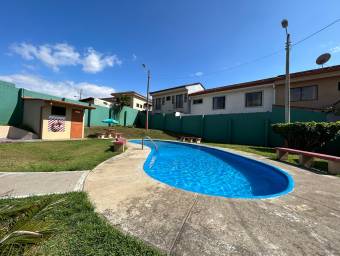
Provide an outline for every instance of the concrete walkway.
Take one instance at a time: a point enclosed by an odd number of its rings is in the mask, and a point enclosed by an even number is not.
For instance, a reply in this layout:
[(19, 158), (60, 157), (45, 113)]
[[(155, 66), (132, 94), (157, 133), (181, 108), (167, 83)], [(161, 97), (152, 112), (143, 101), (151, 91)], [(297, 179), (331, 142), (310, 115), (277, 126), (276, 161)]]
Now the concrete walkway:
[(75, 191), (81, 191), (83, 188), (83, 184), (86, 177), (89, 171), (70, 171), (68, 172), (0, 172), (0, 199), (4, 198), (17, 197), (26, 197), (36, 195), (43, 195), (55, 193), (65, 193)]
[(168, 254), (175, 255), (327, 255), (340, 255), (340, 178), (336, 177), (318, 175), (308, 171), (251, 154), (241, 153), (251, 158), (259, 159), (282, 168), (292, 175), (296, 183), (294, 191), (289, 194), (278, 198), (261, 200), (247, 200), (212, 197), (179, 190), (158, 182), (146, 175), (142, 168), (149, 151), (142, 151), (138, 145), (130, 144), (128, 151), (103, 163), (90, 173), (85, 183), (85, 189), (88, 193), (98, 212), (105, 216), (112, 224), (127, 233), (137, 237), (159, 248)]

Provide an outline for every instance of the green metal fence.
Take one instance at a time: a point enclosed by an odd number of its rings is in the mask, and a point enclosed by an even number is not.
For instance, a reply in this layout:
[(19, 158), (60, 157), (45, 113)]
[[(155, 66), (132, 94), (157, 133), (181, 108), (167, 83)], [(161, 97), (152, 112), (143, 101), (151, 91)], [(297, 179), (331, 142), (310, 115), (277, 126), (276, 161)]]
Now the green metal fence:
[[(150, 115), (150, 120), (149, 124), (150, 128), (163, 130), (172, 132), (200, 137), (207, 141), (213, 142), (237, 144), (242, 144), (258, 146), (277, 146), (282, 145), (283, 139), (272, 131), (271, 124), (282, 122), (284, 121), (284, 107), (273, 106), (272, 112), (247, 113), (237, 114), (202, 115), (187, 116), (177, 117), (172, 114), (154, 114)], [(291, 117), (292, 121), (327, 121), (326, 113), (314, 111), (292, 108), (291, 113)], [(335, 154), (340, 154), (340, 151), (335, 152), (340, 143), (332, 142), (332, 146), (328, 148), (328, 152)], [(141, 113), (139, 118), (141, 127), (144, 127), (145, 121), (145, 115)]]
[(118, 120), (120, 125), (125, 126), (137, 126), (138, 116), (139, 111), (129, 107), (125, 106), (119, 111), (118, 116)]
[(22, 120), (23, 108), (23, 106), (21, 98), (21, 93), (22, 93), (21, 89), (15, 88), (14, 84), (1, 81), (0, 82), (0, 124), (20, 125)]

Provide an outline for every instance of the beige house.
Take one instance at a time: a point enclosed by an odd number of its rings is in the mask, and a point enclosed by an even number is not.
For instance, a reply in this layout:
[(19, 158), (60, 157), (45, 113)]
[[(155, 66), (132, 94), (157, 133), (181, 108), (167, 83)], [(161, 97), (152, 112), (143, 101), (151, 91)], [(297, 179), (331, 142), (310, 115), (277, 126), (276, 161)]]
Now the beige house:
[[(147, 100), (146, 97), (134, 91), (125, 91), (127, 92), (123, 92), (111, 93), (112, 97), (106, 98), (101, 98), (102, 100), (110, 102), (114, 104), (118, 102), (120, 97), (125, 96), (129, 98), (129, 103), (127, 106), (140, 111), (146, 110), (146, 105)], [(151, 109), (151, 100), (149, 100), (149, 109)]]
[[(327, 109), (337, 104), (340, 99), (340, 65), (334, 66), (317, 69), (294, 73), (291, 74), (291, 107), (299, 107), (313, 109), (318, 109), (322, 110)], [(275, 105), (284, 105), (285, 76), (278, 76), (275, 81)]]
[(32, 129), (41, 139), (46, 140), (73, 139), (84, 138), (84, 109), (95, 109), (94, 107), (57, 100), (25, 97), (23, 98), (24, 102), (23, 125), (24, 125)]

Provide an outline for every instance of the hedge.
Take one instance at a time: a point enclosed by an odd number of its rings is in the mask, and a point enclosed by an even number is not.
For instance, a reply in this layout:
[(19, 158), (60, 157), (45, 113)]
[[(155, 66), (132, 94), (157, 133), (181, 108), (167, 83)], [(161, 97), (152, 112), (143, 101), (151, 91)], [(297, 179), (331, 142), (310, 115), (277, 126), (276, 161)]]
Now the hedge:
[(327, 143), (334, 140), (338, 136), (340, 135), (340, 121), (336, 122), (305, 122), (285, 123), (281, 123), (273, 124), (272, 127), (274, 131), (282, 136), (285, 140), (286, 144), (289, 148), (300, 149), (310, 151), (316, 151), (314, 150), (323, 146)]

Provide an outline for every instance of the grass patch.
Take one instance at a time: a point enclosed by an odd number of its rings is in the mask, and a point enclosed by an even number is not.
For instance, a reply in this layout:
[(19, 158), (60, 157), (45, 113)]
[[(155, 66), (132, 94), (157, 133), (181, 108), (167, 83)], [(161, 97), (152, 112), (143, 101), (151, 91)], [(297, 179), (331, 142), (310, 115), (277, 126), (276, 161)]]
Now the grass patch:
[[(116, 130), (118, 132), (123, 133), (123, 137), (127, 138), (128, 139), (140, 139), (145, 136), (149, 136), (154, 139), (162, 139), (167, 140), (176, 139), (177, 137), (175, 133), (168, 132), (159, 130), (151, 129), (148, 130), (148, 133), (146, 133), (146, 130), (141, 128), (128, 127), (118, 126), (113, 126), (115, 127), (110, 127)], [(90, 137), (94, 137), (96, 133), (106, 131), (104, 130), (109, 128), (107, 127), (86, 127), (85, 130), (85, 136)]]
[(0, 165), (0, 171), (7, 172), (49, 171), (63, 171), (86, 170), (92, 169), (101, 162), (117, 154), (111, 150), (112, 141), (106, 140), (102, 140), (92, 139), (94, 140), (72, 141), (35, 142), (17, 143), (12, 143), (0, 144), (0, 154), (1, 158)]
[(124, 234), (111, 226), (102, 218), (96, 214), (85, 193), (68, 193), (70, 194), (34, 197), (23, 199), (9, 199), (0, 201), (0, 240), (5, 236), (15, 231), (20, 230), (39, 232), (47, 226), (50, 227), (50, 232), (46, 233), (37, 239), (33, 238), (18, 239), (9, 241), (6, 244), (0, 245), (0, 255), (125, 255), (161, 255), (160, 252), (137, 239)]

